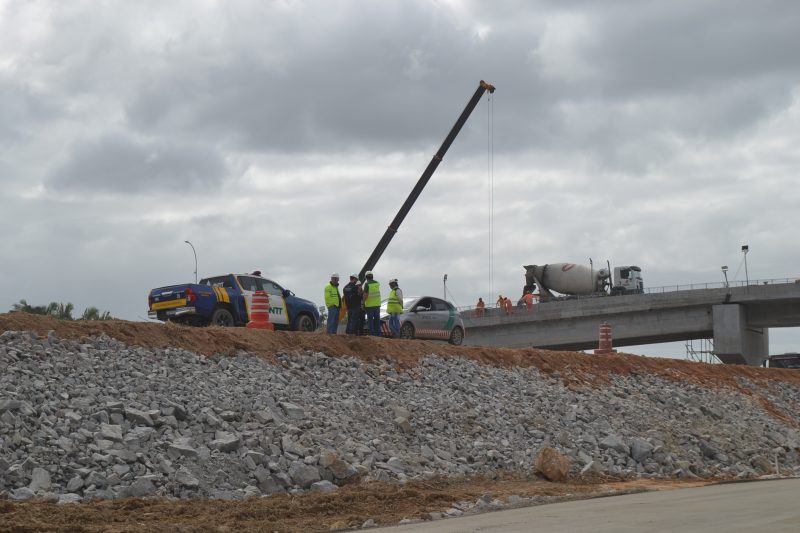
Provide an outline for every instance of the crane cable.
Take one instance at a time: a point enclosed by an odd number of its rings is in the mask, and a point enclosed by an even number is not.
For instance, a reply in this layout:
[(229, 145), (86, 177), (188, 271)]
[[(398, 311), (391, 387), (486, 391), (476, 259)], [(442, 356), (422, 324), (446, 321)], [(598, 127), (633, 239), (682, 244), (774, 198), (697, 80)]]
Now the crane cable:
[(493, 235), (494, 225), (493, 220), (494, 190), (494, 146), (493, 123), (494, 116), (493, 109), (493, 96), (490, 92), (487, 99), (487, 108), (488, 112), (487, 119), (487, 175), (488, 189), (489, 235), (489, 292), (490, 298), (493, 298), (494, 291), (493, 284)]

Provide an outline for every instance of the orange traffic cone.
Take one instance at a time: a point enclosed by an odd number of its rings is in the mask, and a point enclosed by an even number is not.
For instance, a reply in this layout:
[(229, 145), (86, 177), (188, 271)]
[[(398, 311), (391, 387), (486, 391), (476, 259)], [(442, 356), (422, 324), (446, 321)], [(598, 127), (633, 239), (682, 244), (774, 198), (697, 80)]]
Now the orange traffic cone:
[(594, 354), (607, 354), (616, 352), (612, 346), (612, 326), (607, 322), (600, 323), (599, 332), (599, 342), (598, 349), (594, 349)]
[(247, 324), (246, 327), (250, 329), (261, 329), (274, 330), (274, 326), (269, 320), (269, 297), (264, 291), (257, 291), (252, 295), (252, 300), (250, 314), (250, 320)]

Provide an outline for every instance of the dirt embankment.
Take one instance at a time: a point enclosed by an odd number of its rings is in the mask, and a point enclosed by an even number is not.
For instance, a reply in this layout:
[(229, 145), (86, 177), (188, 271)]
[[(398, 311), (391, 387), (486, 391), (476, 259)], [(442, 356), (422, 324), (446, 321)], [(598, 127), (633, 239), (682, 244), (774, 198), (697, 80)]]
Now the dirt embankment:
[(410, 341), (373, 337), (331, 336), (320, 333), (274, 332), (241, 328), (199, 328), (170, 324), (121, 321), (62, 321), (49, 317), (20, 313), (0, 313), (0, 330), (34, 331), (43, 336), (53, 329), (63, 339), (76, 339), (103, 334), (130, 345), (138, 345), (149, 348), (178, 347), (204, 355), (231, 354), (241, 349), (270, 359), (279, 352), (311, 351), (324, 353), (332, 357), (351, 356), (370, 362), (386, 359), (397, 362), (401, 368), (414, 367), (422, 357), (433, 354), (445, 357), (463, 357), (489, 365), (507, 367), (535, 367), (545, 374), (558, 374), (570, 387), (603, 383), (610, 374), (629, 375), (652, 375), (676, 381), (693, 383), (705, 387), (726, 387), (742, 390), (739, 379), (744, 378), (757, 383), (777, 381), (800, 385), (800, 371), (781, 369), (770, 369), (731, 365), (713, 365), (675, 359), (645, 357), (621, 353), (598, 356), (575, 352), (559, 352), (535, 349), (516, 349), (462, 346), (458, 347), (439, 342), (414, 340)]

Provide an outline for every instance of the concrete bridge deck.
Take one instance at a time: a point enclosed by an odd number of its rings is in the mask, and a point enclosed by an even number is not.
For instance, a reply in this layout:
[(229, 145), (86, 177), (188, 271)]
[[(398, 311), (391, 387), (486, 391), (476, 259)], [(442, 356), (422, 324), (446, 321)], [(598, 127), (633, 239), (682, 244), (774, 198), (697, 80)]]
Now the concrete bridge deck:
[(791, 282), (675, 291), (618, 296), (601, 296), (550, 301), (537, 304), (531, 313), (515, 307), (513, 314), (507, 315), (498, 309), (487, 309), (484, 317), (476, 317), (473, 310), (461, 312), (467, 329), (465, 344), (510, 347), (535, 347), (558, 350), (581, 350), (597, 348), (599, 326), (604, 320), (612, 324), (614, 346), (625, 346), (709, 338), (713, 338), (715, 355), (725, 363), (759, 365), (769, 354), (769, 327), (800, 327), (800, 282)]

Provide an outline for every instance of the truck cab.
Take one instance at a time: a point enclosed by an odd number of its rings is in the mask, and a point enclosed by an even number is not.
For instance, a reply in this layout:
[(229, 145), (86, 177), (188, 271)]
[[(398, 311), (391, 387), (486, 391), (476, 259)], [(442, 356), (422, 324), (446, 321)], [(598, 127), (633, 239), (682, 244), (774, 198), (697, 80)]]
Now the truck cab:
[(611, 290), (611, 295), (638, 294), (643, 292), (643, 280), (640, 267), (631, 265), (631, 266), (614, 267), (613, 283)]

